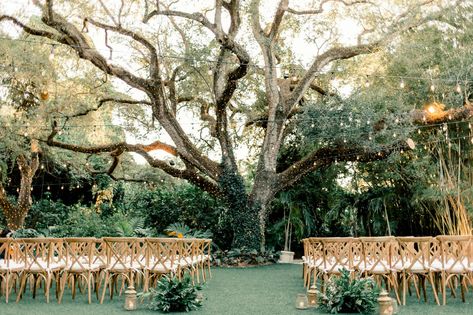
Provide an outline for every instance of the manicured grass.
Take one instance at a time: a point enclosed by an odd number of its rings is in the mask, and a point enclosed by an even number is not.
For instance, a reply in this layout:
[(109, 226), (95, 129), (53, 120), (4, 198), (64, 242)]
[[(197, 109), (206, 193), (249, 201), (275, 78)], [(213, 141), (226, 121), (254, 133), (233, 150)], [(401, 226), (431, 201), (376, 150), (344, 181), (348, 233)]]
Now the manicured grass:
[[(296, 295), (303, 292), (301, 273), (301, 265), (272, 265), (255, 268), (216, 268), (212, 270), (213, 277), (204, 287), (203, 292), (206, 297), (202, 309), (191, 313), (198, 315), (216, 314), (220, 315), (229, 314), (243, 314), (247, 315), (274, 314), (322, 314), (316, 310), (309, 310), (299, 311), (294, 308), (294, 304)], [(86, 303), (86, 297), (79, 295), (74, 302), (69, 295), (65, 294), (63, 302), (60, 306), (55, 301), (53, 292), (51, 304), (46, 304), (42, 294), (33, 300), (29, 292), (19, 304), (13, 303), (5, 304), (4, 300), (0, 300), (0, 315), (9, 315), (30, 314), (39, 315), (60, 314), (71, 315), (131, 314), (122, 309), (124, 297), (117, 297), (112, 301), (106, 300), (102, 306), (96, 303), (90, 305)], [(437, 306), (430, 295), (428, 303), (420, 302), (414, 297), (410, 298), (406, 307), (402, 307), (399, 314), (414, 315), (427, 314), (431, 315), (444, 314), (473, 314), (473, 294), (470, 289), (467, 299), (467, 303), (462, 303), (459, 298), (455, 299), (448, 297), (448, 306)], [(143, 308), (132, 314), (153, 314), (155, 313)]]

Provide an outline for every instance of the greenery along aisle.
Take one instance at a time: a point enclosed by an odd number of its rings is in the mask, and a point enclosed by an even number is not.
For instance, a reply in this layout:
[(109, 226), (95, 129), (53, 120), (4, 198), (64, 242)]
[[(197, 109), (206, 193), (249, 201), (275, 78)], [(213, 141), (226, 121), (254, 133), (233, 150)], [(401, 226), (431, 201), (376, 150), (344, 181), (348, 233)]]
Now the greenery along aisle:
[[(323, 314), (321, 310), (313, 310), (301, 311), (295, 309), (295, 301), (297, 293), (303, 293), (301, 265), (273, 265), (264, 267), (244, 268), (213, 268), (212, 273), (213, 277), (203, 288), (204, 301), (201, 309), (187, 313), (179, 313), (177, 314), (214, 315), (278, 315)], [(105, 300), (104, 304), (100, 305), (97, 303), (87, 304), (86, 297), (79, 294), (74, 302), (69, 295), (64, 297), (62, 304), (58, 305), (53, 302), (47, 305), (42, 296), (38, 296), (35, 300), (31, 299), (31, 294), (27, 294), (25, 298), (18, 304), (0, 302), (1, 314), (6, 315), (31, 314), (38, 315), (61, 314), (80, 315), (131, 314), (123, 309), (123, 297), (116, 298), (112, 301)], [(428, 304), (418, 302), (415, 296), (408, 298), (407, 306), (401, 308), (401, 315), (441, 315), (445, 314), (466, 315), (471, 314), (471, 304), (473, 300), (473, 295), (470, 291), (467, 295), (467, 303), (462, 303), (460, 298), (450, 299), (447, 305), (441, 307), (437, 306), (431, 297)], [(138, 315), (146, 315), (159, 314), (144, 307), (132, 313)]]
[[(416, 54), (422, 61), (412, 67), (405, 61), (406, 69), (415, 69), (418, 73), (391, 75), (387, 67), (393, 59), (392, 53), (406, 43), (411, 47), (417, 44), (415, 33), (440, 32), (440, 42), (430, 41), (430, 47), (462, 46), (470, 43), (462, 37), (471, 20), (471, 1), (352, 1), (321, 1), (319, 7), (313, 8), (313, 1), (223, 0), (194, 1), (191, 7), (187, 1), (119, 1), (51, 0), (24, 2), (7, 0), (0, 7), (2, 83), (6, 85), (1, 134), (1, 183), (8, 183), (7, 174), (12, 168), (21, 169), (21, 180), (6, 193), (0, 188), (0, 205), (11, 228), (21, 226), (31, 205), (31, 182), (42, 154), (50, 153), (65, 162), (62, 168), (134, 180), (127, 171), (137, 167), (128, 153), (136, 153), (150, 166), (176, 178), (185, 180), (227, 203), (233, 230), (232, 246), (264, 251), (269, 205), (276, 195), (309, 174), (340, 162), (361, 163), (384, 160), (415, 147), (409, 139), (416, 125), (429, 126), (468, 119), (473, 112), (467, 91), (454, 97), (437, 87), (440, 83), (450, 92), (461, 79), (463, 91), (469, 88), (470, 77), (440, 72), (438, 63), (423, 59), (423, 53)], [(302, 129), (315, 131), (318, 141), (310, 141), (303, 152), (289, 163), (279, 163), (285, 147)], [(429, 116), (418, 104), (441, 99), (444, 95), (454, 109)], [(374, 82), (390, 88), (362, 94)], [(400, 84), (410, 91), (407, 98), (394, 94)], [(41, 155), (31, 145), (36, 139), (40, 141)], [(93, 165), (88, 161), (96, 154), (102, 162)], [(11, 23), (24, 33), (10, 32)], [(158, 150), (169, 158), (150, 153)], [(450, 56), (449, 51), (440, 50), (442, 56)]]

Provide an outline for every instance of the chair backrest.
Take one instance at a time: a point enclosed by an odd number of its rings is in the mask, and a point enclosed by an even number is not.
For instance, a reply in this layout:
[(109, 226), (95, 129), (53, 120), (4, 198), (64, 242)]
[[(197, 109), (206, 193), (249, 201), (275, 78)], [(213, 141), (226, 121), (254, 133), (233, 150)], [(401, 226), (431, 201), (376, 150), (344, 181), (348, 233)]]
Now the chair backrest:
[[(430, 254), (435, 250), (434, 246), (436, 245), (432, 237), (427, 236), (425, 237), (397, 237), (396, 239), (399, 245), (399, 257), (401, 258), (401, 262), (400, 266), (405, 270), (409, 272), (428, 272), (430, 269), (433, 257), (435, 257)], [(397, 263), (393, 260), (394, 265)], [(394, 260), (395, 258), (396, 256), (393, 255)]]
[(359, 237), (362, 243), (363, 251), (363, 262), (364, 270), (368, 272), (374, 272), (379, 273), (386, 272), (390, 272), (392, 267), (391, 260), (391, 253), (392, 245), (395, 241), (394, 237)]
[(24, 265), (26, 270), (32, 270), (39, 271), (51, 269), (56, 264), (64, 261), (64, 256), (63, 239), (57, 238), (25, 238), (23, 239), (18, 239), (15, 241), (18, 245), (18, 250), (22, 251), (18, 258)]
[[(146, 260), (146, 268), (149, 268), (151, 270), (158, 270), (162, 273), (171, 273), (175, 271), (179, 262), (179, 257), (185, 255), (184, 245), (188, 244), (181, 239), (171, 238), (145, 238), (147, 251)], [(191, 246), (190, 248), (191, 252), (195, 249)]]
[(337, 236), (333, 238), (322, 238), (323, 248), (323, 264), (324, 272), (329, 273), (337, 273), (343, 268), (348, 270), (352, 270), (352, 256), (351, 247), (353, 238), (349, 237), (338, 238)]
[(323, 264), (324, 258), (324, 247), (323, 243), (322, 238), (312, 237), (311, 238), (305, 239), (304, 245), (305, 251), (305, 256), (308, 262), (312, 265), (316, 267), (320, 266)]
[(435, 238), (439, 241), (440, 248), (442, 269), (443, 270), (452, 273), (461, 273), (466, 272), (470, 270), (470, 265), (472, 261), (471, 254), (471, 248), (472, 244), (471, 240), (471, 236), (458, 236), (442, 235)]
[(98, 248), (97, 244), (99, 241), (95, 238), (64, 238), (64, 244), (66, 256), (66, 265), (69, 270), (76, 270), (78, 269), (85, 270), (89, 269), (95, 265), (102, 265), (103, 261), (98, 252)]
[(11, 255), (10, 246), (11, 240), (7, 238), (0, 238), (0, 265), (9, 267), (9, 264)]
[(140, 268), (144, 268), (145, 252), (143, 239), (127, 237), (112, 237), (110, 238), (103, 238), (106, 256), (106, 264), (108, 269), (113, 270), (118, 270), (122, 271)]

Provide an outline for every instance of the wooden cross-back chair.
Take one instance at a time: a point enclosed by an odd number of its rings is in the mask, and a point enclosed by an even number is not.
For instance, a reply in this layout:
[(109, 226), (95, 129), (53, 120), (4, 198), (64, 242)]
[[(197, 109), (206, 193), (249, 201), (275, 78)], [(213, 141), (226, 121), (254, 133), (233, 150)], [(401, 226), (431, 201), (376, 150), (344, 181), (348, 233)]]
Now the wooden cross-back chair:
[(311, 279), (313, 279), (313, 284), (316, 285), (319, 273), (319, 269), (323, 263), (324, 254), (323, 247), (323, 243), (321, 238), (311, 237), (303, 240), (304, 244), (303, 270), (304, 282), (304, 286), (309, 287), (311, 283)]
[(211, 247), (212, 239), (189, 239), (183, 242), (190, 243), (194, 250), (193, 254), (194, 268), (196, 269), (197, 277), (197, 281), (200, 281), (199, 277), (199, 273), (201, 274), (204, 282), (207, 280), (206, 270), (207, 268), (209, 276), (211, 276), (210, 263), (211, 265)]
[(146, 246), (146, 262), (144, 270), (144, 291), (148, 290), (150, 286), (155, 286), (157, 280), (164, 274), (171, 274), (180, 276), (180, 271), (182, 267), (179, 260), (180, 250), (182, 250), (182, 243), (178, 239), (170, 238), (145, 238)]
[(135, 286), (135, 278), (140, 275), (142, 275), (145, 268), (145, 248), (143, 239), (123, 237), (124, 238), (115, 237), (111, 238), (103, 238), (103, 244), (106, 256), (106, 262), (103, 271), (104, 282), (102, 296), (100, 302), (102, 305), (108, 285), (109, 287), (110, 298), (113, 299), (114, 292), (118, 283), (118, 277), (122, 277), (122, 282), (120, 290), (120, 295), (126, 284)]
[(393, 264), (396, 271), (402, 274), (402, 286), (403, 290), (402, 295), (402, 304), (406, 305), (406, 295), (409, 285), (410, 280), (413, 281), (418, 299), (420, 300), (420, 292), (417, 282), (422, 287), (424, 299), (427, 303), (427, 297), (425, 284), (426, 278), (431, 285), (435, 300), (437, 304), (440, 304), (438, 299), (434, 276), (434, 271), (432, 268), (432, 261), (434, 256), (431, 255), (432, 251), (435, 250), (436, 242), (432, 237), (397, 237), (396, 239), (399, 246), (399, 253), (401, 260)]
[(10, 292), (13, 286), (15, 286), (21, 272), (24, 268), (24, 264), (18, 259), (19, 252), (18, 243), (12, 239), (8, 239), (0, 238), (0, 292), (4, 294), (6, 303), (9, 303), (9, 298)]
[(392, 267), (391, 258), (391, 253), (392, 247), (395, 242), (395, 237), (359, 237), (362, 244), (363, 252), (363, 259), (357, 268), (366, 276), (373, 276), (377, 281), (380, 287), (384, 278), (388, 292), (393, 288), (395, 292), (398, 303), (400, 303), (400, 299), (398, 289), (397, 275), (395, 271)]
[(458, 278), (460, 283), (462, 301), (465, 302), (465, 293), (468, 283), (473, 285), (472, 268), (473, 260), (471, 256), (472, 252), (472, 245), (471, 236), (451, 236), (445, 235), (436, 237), (439, 243), (440, 249), (440, 263), (438, 259), (432, 263), (434, 268), (440, 272), (441, 276), (442, 304), (446, 305), (446, 290), (447, 286), (450, 286), (453, 294), (455, 295), (455, 283), (450, 282), (455, 278)]
[(74, 299), (76, 294), (76, 284), (79, 285), (81, 280), (86, 283), (89, 305), (91, 302), (92, 286), (93, 284), (97, 299), (98, 299), (98, 291), (100, 283), (100, 274), (101, 270), (105, 265), (105, 258), (99, 253), (101, 242), (95, 238), (65, 238), (64, 240), (66, 263), (62, 277), (60, 292), (59, 303), (61, 302), (67, 281), (70, 281), (70, 285), (72, 290), (72, 299)]
[(44, 293), (48, 304), (49, 302), (49, 293), (52, 281), (56, 281), (56, 298), (58, 298), (60, 285), (59, 279), (60, 273), (65, 266), (63, 247), (63, 240), (56, 238), (31, 238), (27, 239), (21, 239), (17, 240), (18, 248), (21, 252), (19, 256), (20, 262), (24, 267), (21, 273), (20, 288), (17, 297), (17, 303), (25, 292), (27, 279), (33, 277), (33, 297), (35, 297), (37, 288), (41, 280), (44, 280)]
[[(354, 238), (348, 237), (341, 238), (336, 237), (332, 238), (322, 238), (323, 248), (323, 261), (318, 269), (322, 278), (323, 283), (325, 283), (334, 275), (339, 275), (342, 269), (345, 269), (352, 273), (354, 270), (352, 266), (351, 247), (353, 239)], [(323, 285), (323, 290), (325, 290)]]

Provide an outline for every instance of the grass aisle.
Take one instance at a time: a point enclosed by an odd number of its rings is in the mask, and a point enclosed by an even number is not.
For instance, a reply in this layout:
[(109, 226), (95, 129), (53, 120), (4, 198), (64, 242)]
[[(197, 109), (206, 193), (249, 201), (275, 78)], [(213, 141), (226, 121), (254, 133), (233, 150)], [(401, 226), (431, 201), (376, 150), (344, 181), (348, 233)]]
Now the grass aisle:
[[(315, 310), (298, 311), (293, 307), (297, 293), (303, 293), (300, 265), (274, 265), (255, 268), (213, 268), (213, 277), (204, 288), (203, 292), (206, 297), (202, 309), (191, 313), (197, 315), (223, 315), (242, 314), (246, 315), (299, 314), (322, 314)], [(97, 303), (87, 305), (85, 296), (78, 296), (74, 302), (66, 293), (62, 305), (57, 305), (53, 296), (51, 304), (46, 304), (43, 296), (38, 296), (36, 300), (32, 300), (30, 292), (19, 304), (0, 302), (0, 315), (17, 315), (21, 314), (46, 315), (53, 314), (82, 315), (131, 314), (122, 309), (123, 296), (115, 299), (111, 302), (107, 300), (102, 306)], [(448, 306), (442, 307), (435, 306), (432, 297), (427, 304), (418, 301), (414, 298), (410, 298), (407, 307), (403, 307), (399, 314), (414, 315), (426, 314), (430, 315), (447, 314), (473, 314), (473, 294), (470, 289), (467, 299), (467, 303), (461, 303), (460, 299), (448, 298)], [(157, 313), (144, 309), (132, 313), (138, 315), (148, 315)]]

